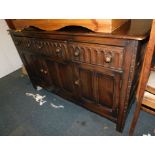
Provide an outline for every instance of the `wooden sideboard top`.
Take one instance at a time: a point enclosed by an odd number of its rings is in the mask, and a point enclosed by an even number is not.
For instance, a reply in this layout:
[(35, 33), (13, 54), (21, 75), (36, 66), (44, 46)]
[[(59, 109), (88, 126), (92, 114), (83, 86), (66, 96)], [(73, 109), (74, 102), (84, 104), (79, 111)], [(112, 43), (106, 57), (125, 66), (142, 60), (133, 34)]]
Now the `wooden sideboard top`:
[(131, 19), (15, 19), (17, 20), (12, 20), (12, 24), (14, 25), (14, 29), (21, 30), (30, 26), (34, 26), (43, 30), (50, 31), (58, 30), (64, 27), (69, 26), (73, 26), (71, 25), (77, 26), (81, 26), (89, 29), (94, 32), (99, 32), (110, 33), (121, 26), (122, 25), (126, 23), (126, 22), (130, 20)]
[[(80, 35), (87, 36), (106, 37), (113, 38), (128, 39), (139, 40), (143, 40), (148, 37), (150, 32), (152, 21), (151, 19), (133, 19), (131, 20), (117, 29), (111, 33), (107, 33), (95, 32), (95, 33), (87, 29), (78, 27), (66, 27), (56, 31), (46, 31), (40, 30), (42, 31), (37, 31), (38, 35), (39, 33), (44, 34), (42, 33), (49, 34), (65, 35), (78, 36)], [(27, 33), (24, 30), (18, 33), (22, 34), (22, 32)], [(36, 31), (31, 30), (32, 33), (36, 33)]]

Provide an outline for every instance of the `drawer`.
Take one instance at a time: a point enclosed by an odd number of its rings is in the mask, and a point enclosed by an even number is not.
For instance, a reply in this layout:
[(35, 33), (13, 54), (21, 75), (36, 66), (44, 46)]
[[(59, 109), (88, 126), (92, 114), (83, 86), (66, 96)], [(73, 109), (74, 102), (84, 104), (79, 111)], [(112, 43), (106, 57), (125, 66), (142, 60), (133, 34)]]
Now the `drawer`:
[(37, 39), (39, 38), (35, 39), (32, 42), (33, 45), (32, 46), (33, 51), (46, 56), (53, 58), (67, 59), (67, 43), (64, 41), (60, 41), (45, 39)]
[(22, 50), (23, 49), (24, 41), (24, 37), (17, 37), (13, 36), (13, 40), (15, 45), (18, 50)]
[(14, 41), (17, 48), (19, 48), (24, 52), (31, 52), (39, 54), (53, 58), (62, 59), (67, 59), (67, 43), (64, 41), (60, 41), (45, 39), (34, 38), (22, 37), (14, 37)]
[(110, 46), (97, 44), (81, 43), (77, 43), (73, 42), (75, 43), (69, 43), (69, 48), (70, 56), (73, 62), (85, 63), (95, 65), (99, 65), (105, 67), (112, 68), (110, 69), (122, 70), (123, 66), (124, 48), (122, 47)]
[(37, 46), (35, 42), (35, 39), (31, 38), (27, 38), (18, 36), (17, 38), (17, 36), (13, 36), (13, 38), (15, 45), (17, 48), (18, 50), (19, 48), (21, 52), (27, 51), (31, 51), (34, 52), (37, 48)]

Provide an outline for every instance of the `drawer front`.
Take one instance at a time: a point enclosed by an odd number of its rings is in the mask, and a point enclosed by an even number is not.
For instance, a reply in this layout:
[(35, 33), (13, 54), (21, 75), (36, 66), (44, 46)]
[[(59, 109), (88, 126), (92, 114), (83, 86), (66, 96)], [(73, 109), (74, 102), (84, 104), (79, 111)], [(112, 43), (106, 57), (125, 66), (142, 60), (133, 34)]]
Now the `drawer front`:
[(63, 59), (67, 59), (67, 43), (64, 41), (60, 41), (45, 39), (34, 38), (22, 37), (14, 37), (14, 41), (17, 48), (22, 51), (25, 52), (35, 52), (35, 53), (50, 57), (50, 58)]
[(58, 41), (45, 39), (41, 39), (35, 38), (32, 42), (33, 45), (32, 46), (33, 51), (38, 53), (52, 58), (63, 59), (67, 59), (67, 43), (64, 41)]
[(69, 50), (72, 61), (77, 62), (86, 63), (91, 64), (98, 65), (114, 69), (121, 70), (122, 70), (123, 65), (124, 49), (123, 47), (110, 46), (104, 45), (95, 44), (81, 43), (69, 43)]
[(35, 40), (31, 38), (20, 37), (14, 36), (13, 37), (13, 38), (15, 45), (17, 48), (18, 49), (22, 52), (25, 51), (34, 51), (36, 49)]
[(15, 45), (18, 50), (20, 51), (24, 49), (24, 37), (16, 37), (14, 36), (12, 37)]

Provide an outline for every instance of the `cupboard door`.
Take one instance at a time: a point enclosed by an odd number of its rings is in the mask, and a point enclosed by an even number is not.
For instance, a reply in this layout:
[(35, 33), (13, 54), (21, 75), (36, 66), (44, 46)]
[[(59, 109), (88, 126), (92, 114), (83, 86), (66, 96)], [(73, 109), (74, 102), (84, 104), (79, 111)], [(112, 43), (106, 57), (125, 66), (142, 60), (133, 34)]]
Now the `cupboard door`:
[(77, 65), (76, 68), (76, 80), (77, 82), (76, 87), (78, 90), (79, 94), (79, 98), (84, 106), (91, 107), (99, 108), (104, 110), (107, 111), (107, 114), (111, 115), (115, 117), (116, 117), (117, 113), (119, 99), (120, 85), (120, 75), (118, 74), (108, 74), (103, 72), (99, 72), (94, 69), (96, 68), (89, 69), (79, 65)]
[(89, 70), (81, 68), (79, 68), (79, 76), (77, 80), (76, 79), (75, 84), (79, 86), (80, 90), (79, 91), (80, 93), (79, 94), (82, 100), (85, 101), (93, 102), (94, 104), (95, 100), (95, 96), (94, 83), (94, 79), (95, 77), (93, 72)]
[(63, 92), (68, 94), (72, 96), (74, 93), (73, 75), (73, 69), (72, 64), (68, 63), (60, 62), (49, 60), (46, 61), (47, 64), (51, 79), (52, 83), (54, 87), (54, 89), (61, 91), (63, 91)]
[(59, 74), (58, 65), (55, 61), (47, 60), (46, 61), (47, 67), (49, 71), (51, 82), (53, 89), (54, 91), (55, 89), (55, 91), (60, 89), (61, 87), (61, 83)]
[(98, 103), (101, 105), (105, 106), (109, 108), (113, 108), (112, 107), (114, 103), (115, 86), (115, 81), (114, 77), (113, 77), (106, 75), (105, 75), (101, 73), (98, 73), (96, 74), (97, 78), (96, 76), (98, 91)]
[(65, 91), (69, 93), (73, 93), (74, 91), (73, 76), (73, 70), (72, 65), (68, 63), (69, 64), (65, 63), (58, 63), (59, 72), (60, 80), (61, 78), (61, 83), (62, 87), (64, 90)]
[(48, 71), (48, 69), (44, 60), (44, 59), (39, 56), (26, 52), (24, 53), (23, 51), (22, 56), (22, 58), (26, 69), (28, 73), (31, 80), (36, 86), (40, 86), (44, 88), (50, 88), (51, 83)]

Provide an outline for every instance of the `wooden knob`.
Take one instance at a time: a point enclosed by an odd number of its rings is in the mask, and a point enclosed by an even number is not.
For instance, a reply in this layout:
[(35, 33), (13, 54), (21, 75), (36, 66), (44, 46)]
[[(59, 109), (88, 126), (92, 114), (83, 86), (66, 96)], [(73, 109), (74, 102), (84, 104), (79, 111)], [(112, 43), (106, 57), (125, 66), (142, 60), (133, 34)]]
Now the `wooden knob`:
[(79, 80), (77, 80), (73, 83), (75, 83), (75, 85), (79, 85)]
[(42, 45), (38, 45), (38, 47), (40, 50), (43, 46)]
[(110, 63), (112, 59), (112, 57), (106, 57), (105, 61), (107, 62), (105, 63)]
[(30, 47), (31, 44), (29, 43), (28, 42), (27, 47)]
[(111, 52), (107, 52), (109, 53), (105, 53), (105, 61), (106, 63), (110, 63), (112, 60), (112, 56)]
[(45, 71), (44, 70), (44, 74), (47, 74), (49, 72)]
[(40, 72), (44, 72), (43, 68), (42, 70), (41, 68)]
[(56, 48), (56, 53), (60, 53), (61, 49), (62, 48)]
[(76, 57), (80, 55), (80, 51), (78, 50), (77, 49), (74, 53), (74, 57), (75, 55)]

